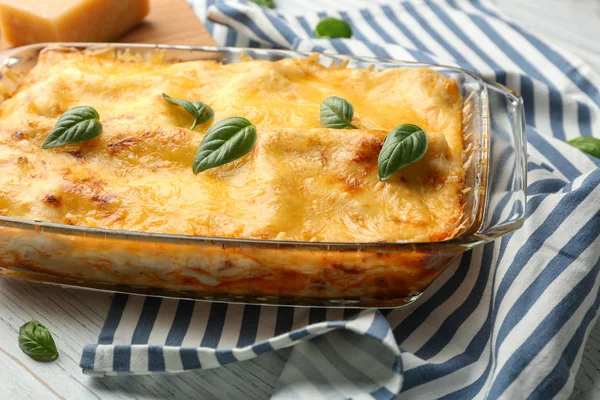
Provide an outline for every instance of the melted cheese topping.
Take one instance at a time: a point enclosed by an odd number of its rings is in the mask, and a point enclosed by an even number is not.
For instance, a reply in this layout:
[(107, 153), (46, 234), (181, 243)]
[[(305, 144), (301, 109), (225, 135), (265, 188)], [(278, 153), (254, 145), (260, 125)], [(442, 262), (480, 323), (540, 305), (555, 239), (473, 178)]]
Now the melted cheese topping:
[[(6, 216), (92, 227), (205, 236), (314, 241), (360, 242), (391, 241), (437, 241), (449, 237), (459, 222), (464, 184), (461, 98), (455, 82), (428, 68), (390, 69), (380, 72), (358, 69), (324, 68), (313, 59), (289, 59), (276, 62), (252, 61), (224, 65), (211, 61), (168, 63), (160, 61), (139, 62), (120, 60), (108, 55), (62, 50), (46, 50), (16, 93), (0, 105), (0, 213)], [(229, 164), (194, 175), (191, 166), (198, 145), (207, 130), (216, 121), (232, 116), (244, 116), (257, 126), (258, 141), (250, 154)], [(403, 169), (386, 182), (377, 180), (377, 158), (384, 139), (391, 128), (404, 123), (417, 124), (426, 130), (430, 147), (422, 160)], [(78, 104), (94, 107), (100, 115), (104, 133), (89, 142), (44, 150), (40, 147), (62, 113)], [(327, 96), (342, 96), (355, 106), (354, 129), (322, 129), (319, 124), (319, 105)], [(187, 112), (164, 101), (160, 95), (164, 92), (175, 98), (203, 101), (214, 108), (215, 118), (191, 131), (192, 118)]]

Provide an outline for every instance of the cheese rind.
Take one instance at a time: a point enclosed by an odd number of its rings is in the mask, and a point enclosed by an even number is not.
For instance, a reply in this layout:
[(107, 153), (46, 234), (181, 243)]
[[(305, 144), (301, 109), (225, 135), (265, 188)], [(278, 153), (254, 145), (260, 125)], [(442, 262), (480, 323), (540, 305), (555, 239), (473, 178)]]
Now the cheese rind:
[(0, 33), (5, 41), (15, 46), (44, 42), (107, 42), (115, 40), (141, 22), (149, 11), (149, 0), (18, 0), (0, 2)]

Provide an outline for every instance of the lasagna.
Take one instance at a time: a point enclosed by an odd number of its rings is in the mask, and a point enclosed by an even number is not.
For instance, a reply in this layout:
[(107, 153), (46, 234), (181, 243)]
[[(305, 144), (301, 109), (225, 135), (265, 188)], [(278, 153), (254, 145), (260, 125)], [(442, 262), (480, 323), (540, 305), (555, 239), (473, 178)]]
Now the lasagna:
[[(429, 242), (446, 240), (458, 231), (462, 214), (465, 173), (463, 166), (462, 101), (456, 82), (428, 68), (394, 68), (381, 71), (321, 66), (314, 57), (273, 62), (252, 60), (225, 65), (209, 60), (171, 63), (157, 58), (143, 61), (107, 53), (53, 48), (41, 52), (38, 63), (13, 93), (0, 104), (0, 215), (77, 226), (157, 233), (233, 238), (325, 242)], [(244, 117), (256, 125), (257, 141), (250, 153), (230, 163), (195, 175), (192, 171), (194, 155), (203, 136), (214, 123), (232, 116)], [(426, 131), (429, 145), (423, 158), (384, 181), (378, 180), (377, 161), (385, 137), (395, 126), (414, 123)], [(86, 105), (99, 111), (103, 133), (91, 141), (42, 150), (42, 145), (60, 116), (71, 107)], [(341, 96), (354, 106), (353, 129), (324, 129), (319, 122), (319, 105), (328, 96)], [(162, 92), (176, 98), (205, 102), (214, 110), (214, 118), (190, 130), (192, 119), (185, 110), (163, 101)]]

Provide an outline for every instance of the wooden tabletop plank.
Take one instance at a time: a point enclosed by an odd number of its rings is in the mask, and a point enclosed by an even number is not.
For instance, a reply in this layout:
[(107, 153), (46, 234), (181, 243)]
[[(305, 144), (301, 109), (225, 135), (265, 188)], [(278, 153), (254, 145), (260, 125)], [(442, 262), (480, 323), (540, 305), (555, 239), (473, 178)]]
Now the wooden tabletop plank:
[(1, 390), (4, 399), (31, 399), (35, 398), (42, 399), (65, 399), (55, 392), (42, 380), (37, 375), (34, 371), (16, 357), (5, 350), (0, 346), (0, 382), (18, 382), (18, 385), (7, 384)]

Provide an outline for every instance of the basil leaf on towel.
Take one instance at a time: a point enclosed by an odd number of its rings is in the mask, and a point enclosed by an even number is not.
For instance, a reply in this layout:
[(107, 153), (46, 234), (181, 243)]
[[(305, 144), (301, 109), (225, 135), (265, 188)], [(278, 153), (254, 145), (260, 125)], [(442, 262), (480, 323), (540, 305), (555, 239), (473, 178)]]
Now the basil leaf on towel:
[(52, 336), (47, 328), (37, 321), (29, 321), (20, 327), (18, 338), (19, 346), (23, 352), (35, 360), (40, 361), (51, 361), (56, 360), (59, 354)]
[(586, 136), (582, 136), (571, 140), (567, 142), (569, 144), (588, 154), (600, 159), (600, 139), (595, 138)]
[(343, 129), (352, 127), (351, 123), (354, 113), (354, 109), (352, 105), (344, 99), (336, 96), (332, 96), (325, 99), (320, 106), (320, 117), (321, 126), (325, 128)]
[(192, 102), (185, 100), (174, 99), (167, 95), (168, 94), (163, 93), (162, 95), (165, 100), (170, 103), (179, 106), (183, 108), (193, 116), (194, 121), (190, 129), (192, 130), (198, 125), (206, 122), (213, 118), (214, 112), (212, 108), (208, 105), (202, 102), (196, 101), (192, 101)]
[(316, 27), (314, 31), (315, 37), (320, 38), (351, 38), (353, 33), (350, 25), (346, 21), (334, 18), (329, 17), (321, 20)]
[(78, 143), (90, 140), (96, 137), (102, 133), (102, 125), (99, 119), (99, 114), (94, 108), (87, 106), (78, 106), (68, 110), (60, 116), (56, 124), (42, 146), (43, 149), (59, 147), (67, 144)]
[(272, 9), (275, 9), (276, 7), (274, 0), (249, 0), (252, 2), (258, 5)]
[(428, 140), (425, 131), (418, 126), (411, 124), (404, 124), (395, 128), (389, 133), (384, 142), (378, 158), (378, 169), (379, 179), (382, 181), (386, 180), (396, 173), (400, 169), (413, 163), (421, 159), (427, 151), (428, 145)]
[(229, 163), (249, 153), (255, 144), (257, 139), (256, 128), (251, 122), (244, 118), (240, 117), (231, 117), (220, 121), (211, 127), (204, 137), (200, 144), (194, 159), (193, 166), (194, 175), (205, 170)]

